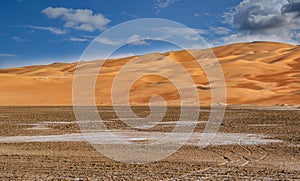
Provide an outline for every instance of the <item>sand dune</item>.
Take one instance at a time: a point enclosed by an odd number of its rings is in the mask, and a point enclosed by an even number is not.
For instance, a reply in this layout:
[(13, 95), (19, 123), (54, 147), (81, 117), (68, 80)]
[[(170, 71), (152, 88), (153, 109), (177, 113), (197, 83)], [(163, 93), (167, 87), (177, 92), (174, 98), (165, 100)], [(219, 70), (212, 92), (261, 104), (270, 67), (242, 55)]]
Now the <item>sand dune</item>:
[[(212, 48), (218, 58), (223, 70), (227, 86), (227, 104), (259, 104), (263, 105), (286, 104), (300, 105), (300, 47), (287, 44), (267, 42), (254, 42), (250, 43), (241, 43)], [(95, 92), (98, 105), (111, 105), (111, 93), (112, 81), (124, 66), (136, 58), (142, 61), (133, 64), (129, 71), (136, 71), (140, 72), (147, 66), (152, 68), (153, 75), (146, 76), (136, 81), (130, 89), (130, 102), (133, 104), (146, 104), (153, 95), (158, 94), (162, 96), (167, 100), (169, 104), (175, 105), (180, 103), (180, 97), (176, 88), (167, 78), (181, 79), (184, 75), (179, 74), (174, 65), (167, 61), (167, 59), (180, 64), (191, 75), (194, 82), (192, 86), (196, 87), (200, 96), (201, 104), (210, 104), (211, 90), (217, 86), (213, 84), (209, 85), (208, 80), (204, 72), (197, 64), (194, 57), (190, 56), (187, 51), (175, 51), (161, 54), (157, 53), (135, 57), (107, 60), (100, 71), (100, 76), (98, 77)], [(72, 82), (77, 64), (57, 63), (49, 65), (42, 65), (17, 68), (4, 69), (0, 69), (0, 105), (72, 105)], [(96, 71), (101, 60), (86, 63), (77, 68)], [(205, 50), (191, 50), (197, 59), (207, 58), (204, 63), (211, 66)], [(132, 79), (128, 73), (128, 76), (122, 77), (124, 84), (129, 83)], [(155, 74), (162, 71), (170, 76), (166, 78)]]

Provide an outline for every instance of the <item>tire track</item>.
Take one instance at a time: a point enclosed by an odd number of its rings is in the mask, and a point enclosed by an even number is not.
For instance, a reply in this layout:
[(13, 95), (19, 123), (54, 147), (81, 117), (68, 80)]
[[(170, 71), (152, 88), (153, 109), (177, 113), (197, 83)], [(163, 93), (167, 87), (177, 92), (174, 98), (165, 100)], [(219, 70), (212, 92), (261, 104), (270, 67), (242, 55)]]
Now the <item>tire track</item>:
[[(232, 163), (236, 163), (243, 162), (237, 165), (240, 167), (243, 167), (250, 164), (251, 160), (244, 156), (245, 155), (239, 154), (240, 153), (233, 151), (231, 148), (230, 152), (239, 156), (241, 158), (239, 160), (233, 161), (232, 162)], [(233, 166), (237, 166), (235, 165), (233, 164)]]
[(256, 162), (264, 160), (268, 157), (269, 157), (269, 152), (264, 148), (259, 145), (258, 145), (254, 143), (255, 146), (260, 150), (261, 150), (260, 153), (264, 154), (259, 158), (255, 160)]
[[(240, 154), (241, 157), (247, 161), (243, 164), (241, 165), (239, 166), (243, 166), (243, 167), (251, 164), (252, 162), (250, 158), (253, 153), (251, 150), (242, 145), (241, 141), (241, 137), (238, 142), (238, 144), (241, 148), (247, 152), (247, 156), (244, 156)], [(254, 142), (252, 141), (256, 138), (252, 138), (251, 141)]]
[[(167, 179), (167, 181), (175, 180), (179, 180), (185, 178), (189, 176), (193, 176), (191, 175), (196, 174), (203, 172), (213, 169), (213, 167), (209, 166), (207, 168), (201, 169), (182, 175), (179, 177), (175, 179), (174, 178), (170, 179)], [(227, 157), (226, 156), (219, 153), (213, 150), (206, 150), (209, 151), (220, 157), (220, 158), (225, 161), (216, 165), (218, 166), (216, 167), (220, 167), (226, 165), (232, 161)], [(213, 177), (211, 176), (206, 179)]]
[[(239, 146), (244, 150), (248, 153), (247, 154), (246, 156), (242, 154), (238, 153), (239, 152), (232, 149), (231, 150), (230, 148), (230, 153), (234, 155), (236, 155), (241, 159), (235, 160), (234, 160), (232, 156), (230, 156), (226, 155), (226, 154), (229, 150), (222, 150), (222, 152), (226, 152), (224, 153), (220, 153), (220, 149), (219, 151), (216, 151), (220, 148), (214, 148), (214, 150), (208, 149), (207, 150), (211, 152), (221, 158), (224, 161), (221, 163), (217, 164), (217, 167), (226, 166), (224, 165), (229, 165), (241, 167), (244, 167), (248, 165), (261, 159), (263, 159), (267, 157), (267, 155), (265, 154), (261, 157), (258, 159), (253, 160), (250, 158), (253, 154), (253, 151), (243, 146), (242, 138), (240, 138), (238, 142), (238, 146)], [(210, 170), (214, 169), (213, 167), (209, 166), (209, 167), (202, 169), (197, 170), (183, 175), (175, 179), (185, 178), (194, 174), (196, 174)], [(255, 137), (251, 139), (252, 144), (250, 145), (253, 145), (260, 150), (262, 150), (254, 141)], [(264, 150), (260, 152), (262, 153), (266, 152)], [(240, 162), (242, 161), (243, 162), (239, 164), (235, 164)], [(208, 178), (210, 178), (214, 175), (212, 175)], [(173, 179), (169, 179), (167, 180), (171, 180)], [(217, 169), (220, 170), (222, 169)]]

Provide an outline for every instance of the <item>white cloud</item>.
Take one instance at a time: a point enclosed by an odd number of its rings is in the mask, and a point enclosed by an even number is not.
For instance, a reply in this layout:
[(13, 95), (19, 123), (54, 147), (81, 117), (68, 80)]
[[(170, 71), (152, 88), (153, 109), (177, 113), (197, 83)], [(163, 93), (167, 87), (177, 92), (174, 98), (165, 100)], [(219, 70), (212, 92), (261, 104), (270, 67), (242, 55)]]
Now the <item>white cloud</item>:
[(129, 44), (136, 45), (149, 45), (149, 43), (142, 39), (145, 39), (139, 36), (141, 35), (133, 35), (127, 39), (127, 43)]
[(204, 47), (198, 44), (193, 44), (192, 46), (187, 49), (202, 49), (207, 47)]
[(19, 55), (11, 54), (0, 54), (0, 57), (14, 57)]
[(167, 27), (163, 27), (158, 30), (167, 31), (168, 33), (175, 34), (192, 34), (196, 33), (201, 34), (205, 34), (208, 32), (205, 30), (201, 29), (185, 28), (181, 28)]
[(253, 0), (243, 0), (240, 4), (235, 7), (230, 11), (225, 13), (225, 22), (228, 23), (237, 29), (237, 33), (231, 35), (223, 38), (226, 44), (227, 43), (243, 41), (276, 41), (290, 43), (299, 43), (299, 39), (297, 39), (297, 33), (300, 29), (300, 1), (290, 0), (273, 0), (269, 1)]
[(26, 25), (21, 25), (16, 27), (22, 27), (29, 28), (37, 30), (41, 30), (48, 31), (54, 34), (61, 35), (67, 33), (65, 32), (67, 31), (63, 30), (57, 28), (51, 27), (38, 26)]
[(180, 1), (178, 0), (156, 0), (154, 1), (156, 12), (158, 12), (158, 14), (161, 10), (166, 8), (169, 7), (169, 6), (177, 1)]
[(194, 13), (194, 16), (196, 17), (200, 17), (202, 16), (198, 13)]
[(291, 39), (288, 37), (281, 37), (275, 34), (271, 34), (267, 35), (262, 34), (246, 35), (242, 33), (235, 33), (237, 34), (232, 34), (229, 36), (223, 37), (220, 39), (224, 41), (223, 42), (227, 44), (230, 43), (246, 42), (261, 41), (267, 41), (282, 42), (294, 44), (298, 44), (297, 43), (296, 41)]
[(89, 39), (93, 39), (97, 37), (96, 36), (86, 35), (82, 35), (81, 37)]
[(198, 41), (199, 39), (199, 35), (207, 34), (208, 32), (206, 30), (200, 29), (185, 28), (167, 27), (160, 27), (158, 28), (153, 28), (153, 30), (159, 31), (163, 33), (164, 34), (171, 36), (181, 36), (188, 40), (193, 41)]
[(78, 42), (85, 42), (90, 40), (86, 38), (82, 38), (72, 37), (68, 39), (69, 41)]
[(48, 17), (54, 19), (58, 18), (65, 22), (64, 26), (67, 28), (72, 28), (78, 30), (80, 30), (92, 32), (96, 30), (105, 30), (107, 25), (111, 22), (111, 20), (104, 17), (101, 13), (95, 14), (92, 10), (88, 9), (75, 9), (60, 7), (55, 8), (51, 7), (49, 7), (43, 10), (42, 9), (42, 13), (46, 15)]
[[(145, 40), (143, 39), (147, 39), (149, 38), (144, 38), (139, 35), (133, 35), (127, 38), (128, 39), (118, 40), (112, 40), (111, 38), (105, 37), (100, 37), (96, 38), (96, 42), (108, 45), (115, 46), (123, 44), (140, 45), (149, 45), (149, 43)], [(149, 39), (151, 39), (150, 37)]]
[(296, 36), (297, 40), (300, 41), (300, 34), (299, 32)]
[(25, 42), (26, 40), (22, 38), (15, 36), (13, 37), (11, 37), (11, 39), (17, 42)]
[(124, 11), (120, 12), (124, 15), (137, 19), (140, 18), (140, 17), (134, 14), (126, 12), (127, 11)]
[(231, 33), (233, 31), (231, 29), (224, 27), (212, 27), (208, 28), (215, 34), (218, 35), (227, 35)]
[(117, 46), (115, 45), (119, 45), (123, 42), (119, 41), (115, 41), (109, 38), (105, 37), (100, 37), (96, 38), (95, 42), (96, 40), (96, 42), (108, 45)]

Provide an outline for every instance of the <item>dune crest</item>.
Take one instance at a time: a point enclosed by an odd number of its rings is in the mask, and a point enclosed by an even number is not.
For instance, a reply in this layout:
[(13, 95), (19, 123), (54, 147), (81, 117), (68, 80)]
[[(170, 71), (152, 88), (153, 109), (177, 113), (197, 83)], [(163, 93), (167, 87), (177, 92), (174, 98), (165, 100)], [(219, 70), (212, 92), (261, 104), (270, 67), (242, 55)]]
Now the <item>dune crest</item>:
[[(225, 76), (227, 87), (227, 104), (259, 104), (263, 105), (286, 104), (300, 105), (300, 47), (288, 44), (268, 42), (253, 42), (251, 43), (239, 43), (217, 47), (212, 49), (220, 62)], [(72, 83), (74, 74), (76, 67), (76, 63), (55, 63), (50, 65), (44, 65), (30, 66), (18, 68), (0, 69), (0, 105), (72, 105)], [(176, 62), (183, 66), (192, 77), (194, 81), (200, 97), (201, 104), (205, 105), (210, 104), (210, 91), (216, 85), (209, 85), (207, 77), (201, 68), (196, 68), (196, 60), (185, 51), (177, 51), (160, 54), (156, 53), (148, 55), (143, 55), (138, 57), (142, 62), (152, 67), (157, 67), (159, 70), (175, 72), (164, 59), (167, 58)], [(148, 104), (149, 99), (154, 95), (158, 94), (164, 97), (170, 105), (176, 105), (180, 104), (180, 97), (174, 85), (167, 79), (161, 76), (149, 75), (140, 79), (131, 87), (130, 96), (130, 103), (137, 105), (141, 105)], [(114, 78), (124, 65), (128, 63), (138, 56), (107, 60), (100, 72), (100, 76), (98, 77), (95, 92), (98, 105), (111, 105), (111, 86)], [(97, 60), (80, 67), (80, 69), (89, 69), (97, 66), (101, 60)], [(200, 59), (205, 57), (205, 50), (191, 50)], [(139, 70), (139, 63), (133, 70)]]

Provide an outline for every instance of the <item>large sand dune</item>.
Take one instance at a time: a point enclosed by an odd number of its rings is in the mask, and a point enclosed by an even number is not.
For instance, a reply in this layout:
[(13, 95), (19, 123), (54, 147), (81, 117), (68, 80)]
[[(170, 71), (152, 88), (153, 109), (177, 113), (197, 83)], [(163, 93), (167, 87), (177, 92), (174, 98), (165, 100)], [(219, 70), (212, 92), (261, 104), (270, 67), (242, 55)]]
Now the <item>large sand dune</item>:
[[(227, 104), (259, 104), (263, 105), (286, 104), (300, 105), (300, 47), (281, 43), (261, 42), (255, 42), (251, 43), (241, 43), (212, 48), (220, 62), (224, 73), (227, 86)], [(56, 63), (55, 64), (23, 67), (19, 68), (0, 69), (0, 105), (72, 105), (72, 87), (74, 72), (78, 64)], [(141, 63), (150, 67), (157, 67), (157, 70), (163, 71), (175, 74), (179, 72), (167, 63), (164, 58), (169, 58), (174, 61), (180, 63), (192, 76), (200, 96), (201, 104), (210, 104), (211, 89), (218, 85), (209, 84), (204, 72), (197, 64), (194, 58), (185, 51), (177, 51), (162, 54), (156, 53), (148, 55), (143, 55), (139, 57), (142, 62), (138, 63), (130, 70), (135, 71), (141, 71)], [(150, 75), (140, 79), (131, 87), (130, 96), (130, 102), (133, 104), (146, 104), (152, 95), (159, 94), (163, 96), (169, 103), (175, 105), (180, 103), (179, 96), (175, 86), (170, 81), (163, 77), (154, 75)], [(111, 105), (111, 89), (112, 81), (123, 66), (133, 60), (138, 57), (129, 57), (128, 58), (112, 59), (106, 62), (100, 72), (95, 89), (98, 105)], [(96, 68), (101, 60), (86, 63), (78, 68), (85, 69)], [(191, 50), (198, 59), (207, 58), (205, 54), (206, 50)], [(130, 81), (130, 77), (124, 77), (124, 84)], [(180, 75), (176, 75), (176, 79), (180, 78)]]

